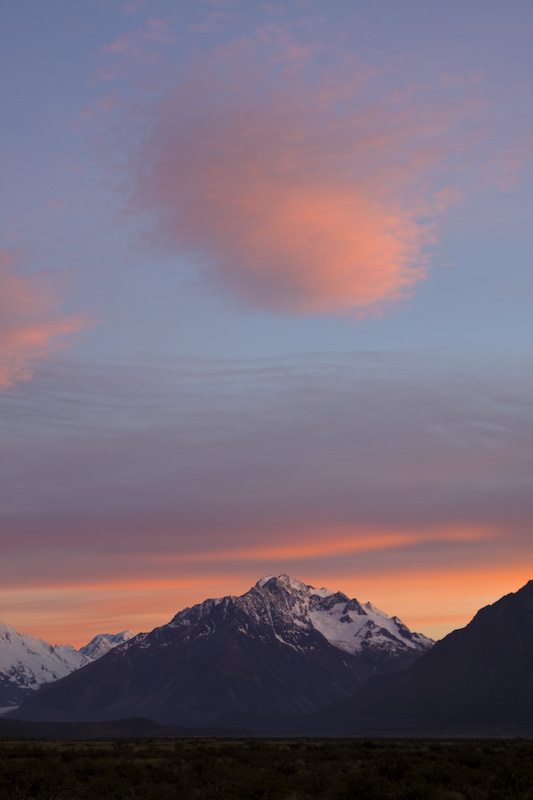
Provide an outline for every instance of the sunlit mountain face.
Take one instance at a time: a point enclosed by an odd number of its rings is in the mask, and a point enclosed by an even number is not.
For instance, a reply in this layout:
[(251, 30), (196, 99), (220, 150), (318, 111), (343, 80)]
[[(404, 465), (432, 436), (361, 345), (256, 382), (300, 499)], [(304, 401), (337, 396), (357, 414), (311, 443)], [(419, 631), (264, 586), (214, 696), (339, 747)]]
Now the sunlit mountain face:
[(230, 714), (284, 714), (313, 713), (348, 695), (374, 673), (398, 670), (412, 663), (431, 648), (434, 642), (420, 634), (413, 633), (396, 617), (391, 618), (370, 603), (362, 604), (342, 593), (316, 589), (286, 575), (263, 578), (244, 595), (208, 600), (178, 613), (170, 623), (121, 644), (91, 666), (28, 700), (18, 712), (24, 719), (43, 719), (98, 720), (141, 715), (157, 721), (187, 725), (215, 723)]

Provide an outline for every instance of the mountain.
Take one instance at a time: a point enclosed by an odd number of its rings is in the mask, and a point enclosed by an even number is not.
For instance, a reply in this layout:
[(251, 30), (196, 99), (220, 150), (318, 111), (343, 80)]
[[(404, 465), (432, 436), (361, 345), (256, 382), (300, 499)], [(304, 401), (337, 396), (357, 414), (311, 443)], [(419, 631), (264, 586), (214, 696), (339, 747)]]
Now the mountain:
[(27, 694), (44, 683), (56, 680), (89, 663), (90, 659), (69, 645), (51, 645), (43, 640), (34, 638), (27, 634), (21, 634), (15, 628), (0, 623), (0, 707), (15, 705), (22, 701)]
[(231, 715), (306, 714), (328, 707), (332, 703), (348, 696), (374, 672), (395, 670), (411, 663), (433, 645), (432, 641), (419, 634), (412, 634), (396, 616), (391, 618), (369, 603), (364, 605), (342, 593), (314, 588), (283, 575), (263, 578), (243, 596), (208, 600), (178, 613), (168, 624), (137, 636), (107, 653), (99, 660), (28, 697), (16, 715), (27, 720), (94, 721), (143, 716), (157, 722), (184, 725), (223, 724)]
[(87, 644), (79, 649), (79, 652), (92, 660), (99, 658), (118, 645), (130, 640), (134, 635), (131, 631), (126, 630), (116, 634), (100, 634), (96, 636)]
[(116, 635), (107, 634), (96, 636), (93, 640), (78, 651), (70, 645), (52, 645), (43, 640), (35, 638), (27, 634), (21, 634), (14, 628), (0, 622), (0, 707), (17, 706), (30, 693), (44, 683), (55, 681), (90, 663), (113, 647), (134, 636), (128, 630)]
[(375, 677), (349, 699), (336, 705), (329, 713), (344, 715), (371, 715), (376, 718), (395, 720), (418, 720), (442, 724), (479, 724), (483, 725), (506, 724), (533, 725), (533, 581), (529, 581), (523, 588), (480, 610), (465, 628), (450, 633), (407, 670), (399, 674)]

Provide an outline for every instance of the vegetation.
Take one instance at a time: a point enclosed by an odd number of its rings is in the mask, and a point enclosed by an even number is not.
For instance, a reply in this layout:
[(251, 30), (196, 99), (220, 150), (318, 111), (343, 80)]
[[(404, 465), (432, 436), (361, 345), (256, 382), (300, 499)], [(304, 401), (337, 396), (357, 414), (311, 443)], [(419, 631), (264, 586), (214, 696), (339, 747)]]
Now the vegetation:
[(4, 739), (0, 744), (0, 800), (105, 800), (112, 798), (119, 800), (305, 800), (313, 798), (330, 800), (533, 800), (533, 742), (520, 740), (441, 741), (437, 740), (307, 740), (147, 739), (103, 741), (30, 740), (19, 741)]

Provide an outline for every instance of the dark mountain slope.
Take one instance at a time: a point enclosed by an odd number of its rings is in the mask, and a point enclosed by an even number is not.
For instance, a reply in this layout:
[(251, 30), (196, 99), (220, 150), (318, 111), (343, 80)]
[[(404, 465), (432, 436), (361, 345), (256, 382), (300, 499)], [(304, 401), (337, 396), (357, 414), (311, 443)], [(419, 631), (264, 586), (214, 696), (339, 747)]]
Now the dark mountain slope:
[(533, 724), (533, 580), (523, 588), (480, 610), (467, 626), (448, 635), (406, 671), (392, 675), (374, 677), (350, 699), (336, 705), (332, 713), (344, 715), (370, 715), (376, 718), (428, 720), (434, 723)]
[(43, 687), (23, 704), (16, 715), (26, 720), (93, 721), (143, 716), (157, 722), (190, 725), (217, 724), (230, 714), (309, 714), (349, 695), (376, 669), (389, 669), (410, 663), (433, 644), (429, 639), (410, 632), (397, 618), (390, 618), (369, 604), (364, 606), (340, 593), (314, 589), (286, 576), (262, 579), (244, 596), (210, 600), (179, 613), (170, 623), (147, 634), (141, 634), (60, 681)]

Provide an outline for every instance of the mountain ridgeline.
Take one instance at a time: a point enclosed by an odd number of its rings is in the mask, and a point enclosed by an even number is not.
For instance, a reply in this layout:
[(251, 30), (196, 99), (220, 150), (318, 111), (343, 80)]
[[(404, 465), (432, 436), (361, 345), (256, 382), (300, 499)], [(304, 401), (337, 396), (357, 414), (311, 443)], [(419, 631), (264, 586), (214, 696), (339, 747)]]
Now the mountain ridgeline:
[(533, 725), (533, 579), (517, 592), (505, 596), (492, 605), (482, 608), (465, 628), (454, 631), (440, 641), (416, 663), (400, 674), (374, 677), (348, 700), (337, 705), (333, 712), (344, 716), (367, 715), (390, 720), (416, 720), (449, 724), (465, 724), (492, 725), (496, 724)]
[(405, 668), (433, 646), (433, 641), (410, 631), (396, 616), (391, 618), (369, 603), (364, 605), (342, 593), (313, 588), (285, 575), (263, 578), (243, 596), (209, 600), (178, 613), (171, 622), (148, 633), (140, 634), (109, 652), (105, 656), (53, 684), (45, 686), (22, 705), (17, 716), (25, 720), (94, 721), (143, 716), (158, 722), (191, 726), (221, 723), (232, 715), (270, 715), (311, 714), (349, 696), (373, 674)]
[(96, 723), (135, 717), (188, 728), (294, 735), (349, 735), (366, 731), (466, 731), (490, 731), (508, 736), (510, 730), (533, 732), (533, 580), (519, 590), (480, 610), (466, 628), (454, 632), (435, 644), (421, 634), (411, 633), (397, 617), (390, 617), (372, 605), (323, 589), (316, 589), (283, 575), (263, 578), (243, 596), (212, 599), (178, 613), (170, 623), (118, 645), (101, 658), (30, 694), (15, 714), (21, 720), (64, 723)]
[(25, 633), (20, 633), (13, 627), (0, 623), (0, 707), (17, 706), (30, 694), (43, 684), (55, 681), (88, 664), (100, 657), (114, 647), (130, 639), (134, 635), (129, 631), (123, 631), (118, 634), (99, 634), (78, 651), (70, 645), (52, 645), (41, 639), (37, 639)]

